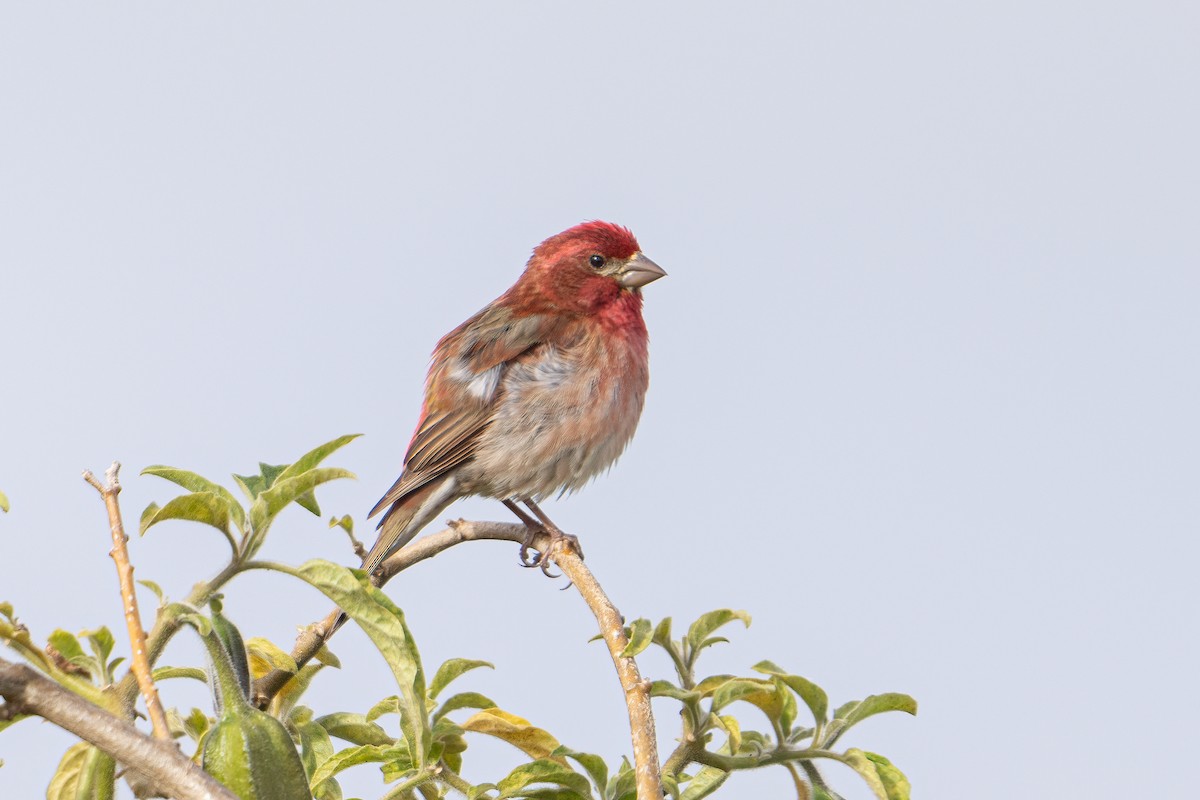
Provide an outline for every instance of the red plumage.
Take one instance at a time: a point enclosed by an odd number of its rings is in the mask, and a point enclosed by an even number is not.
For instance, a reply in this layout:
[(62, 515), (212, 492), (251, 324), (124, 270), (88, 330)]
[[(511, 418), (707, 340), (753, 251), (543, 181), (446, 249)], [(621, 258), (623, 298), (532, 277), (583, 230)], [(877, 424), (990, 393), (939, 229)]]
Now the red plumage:
[(666, 273), (642, 254), (630, 230), (604, 221), (586, 222), (545, 240), (536, 248), (517, 282), (497, 299), (440, 340), (433, 354), (420, 421), (405, 457), (403, 473), (372, 511), (370, 517), (384, 510), (379, 537), (363, 564), (370, 573), (457, 498), (478, 494), (503, 500), (531, 526), (536, 525), (514, 505), (524, 501), (546, 524), (538, 527), (557, 534), (535, 503), (550, 495), (577, 490), (619, 458), (635, 431), (648, 383), (648, 336), (642, 316), (641, 287)]

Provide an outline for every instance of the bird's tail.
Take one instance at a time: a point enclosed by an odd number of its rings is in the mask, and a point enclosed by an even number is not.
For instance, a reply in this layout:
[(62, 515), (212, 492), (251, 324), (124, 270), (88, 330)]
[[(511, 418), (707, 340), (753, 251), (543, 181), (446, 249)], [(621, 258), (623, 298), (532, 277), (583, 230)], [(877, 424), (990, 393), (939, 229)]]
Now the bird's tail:
[(379, 533), (377, 540), (364, 559), (362, 567), (369, 575), (373, 574), (386, 559), (414, 538), (432, 519), (438, 515), (458, 497), (457, 482), (452, 474), (446, 474), (404, 495), (392, 503), (378, 525)]

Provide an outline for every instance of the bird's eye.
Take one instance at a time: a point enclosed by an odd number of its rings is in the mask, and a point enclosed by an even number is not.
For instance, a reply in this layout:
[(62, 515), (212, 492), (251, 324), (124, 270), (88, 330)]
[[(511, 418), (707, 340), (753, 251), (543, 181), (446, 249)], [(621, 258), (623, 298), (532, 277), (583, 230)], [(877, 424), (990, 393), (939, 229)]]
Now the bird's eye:
[(602, 268), (606, 264), (604, 257), (598, 254), (592, 254), (589, 260), (592, 267), (596, 269)]

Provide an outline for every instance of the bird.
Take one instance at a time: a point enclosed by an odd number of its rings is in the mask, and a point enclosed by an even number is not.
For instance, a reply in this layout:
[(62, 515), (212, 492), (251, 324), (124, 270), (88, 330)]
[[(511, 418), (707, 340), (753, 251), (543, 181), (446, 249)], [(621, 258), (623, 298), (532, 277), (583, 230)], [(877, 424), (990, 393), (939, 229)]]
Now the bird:
[[(398, 478), (369, 513), (368, 520), (381, 513), (377, 540), (363, 559), (362, 567), (369, 576), (454, 501), (472, 495), (501, 500), (529, 529), (518, 556), (525, 566), (539, 566), (549, 576), (548, 565), (565, 546), (582, 553), (577, 539), (557, 527), (538, 506), (545, 498), (575, 492), (613, 464), (628, 446), (641, 415), (648, 386), (648, 334), (642, 313), (642, 288), (667, 273), (643, 253), (633, 233), (623, 226), (597, 220), (578, 224), (537, 244), (520, 277), (506, 292), (447, 334), (435, 346), (426, 381), (423, 405)], [(540, 532), (549, 535), (549, 545), (531, 555), (532, 542)]]

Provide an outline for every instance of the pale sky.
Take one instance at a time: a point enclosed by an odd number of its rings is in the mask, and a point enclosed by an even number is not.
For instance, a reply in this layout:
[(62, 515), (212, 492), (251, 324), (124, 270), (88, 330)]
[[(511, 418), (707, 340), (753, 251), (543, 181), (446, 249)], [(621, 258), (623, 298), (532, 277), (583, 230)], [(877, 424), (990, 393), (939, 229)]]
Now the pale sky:
[[(291, 458), (344, 432), (367, 434), (331, 459), (360, 478), (319, 492), (326, 513), (362, 516), (394, 480), (418, 411), (427, 358), (437, 338), (511, 285), (537, 241), (585, 219), (627, 224), (669, 276), (645, 289), (653, 381), (638, 436), (610, 475), (545, 509), (583, 542), (590, 565), (627, 618), (674, 616), (677, 625), (718, 606), (748, 609), (755, 621), (699, 663), (712, 672), (744, 672), (765, 657), (826, 687), (834, 704), (888, 690), (914, 694), (921, 713), (872, 718), (843, 741), (890, 757), (923, 798), (1181, 797), (1194, 792), (1197, 520), (1200, 516), (1200, 254), (1195, 231), (1200, 214), (1200, 11), (1188, 3), (1005, 3), (337, 4), (5, 4), (0, 15), (0, 479), (13, 511), (0, 517), (0, 592), (37, 636), (107, 624), (126, 647), (102, 504), (78, 473), (124, 462), (126, 522), (174, 495), (170, 484), (136, 474), (156, 462), (190, 468), (217, 480)], [(515, 545), (464, 545), (390, 583), (430, 670), (452, 655), (495, 661), (460, 683), (612, 763), (629, 750), (626, 715), (612, 667), (579, 596), (518, 565)], [(229, 588), (227, 610), (244, 632), (290, 646), (296, 627), (320, 617), (328, 604), (315, 591), (280, 577), (245, 576)], [(226, 546), (212, 530), (174, 522), (131, 544), (138, 577), (158, 581), (174, 599), (219, 568)], [(365, 636), (347, 628), (333, 642), (346, 668), (321, 675), (308, 699), (319, 711), (364, 710), (396, 688)], [(0, 734), (0, 797), (38, 798), (71, 736), (29, 720)], [(297, 564), (316, 556), (354, 562), (345, 540), (302, 511), (277, 523), (263, 556)], [(465, 759), (468, 779), (497, 780), (520, 759), (513, 749), (475, 737)], [(780, 769), (733, 777), (720, 797), (789, 797), (791, 779)], [(378, 771), (367, 765), (345, 774), (346, 797), (380, 797)], [(450, 515), (508, 520), (499, 502), (471, 499)], [(870, 796), (853, 773), (829, 770), (835, 788), (851, 800)], [(205, 705), (203, 688), (166, 684), (168, 704)], [(678, 733), (675, 705), (655, 704), (664, 750)], [(201, 663), (200, 651), (184, 632), (163, 663)], [(667, 678), (665, 659), (644, 657), (643, 672)]]

